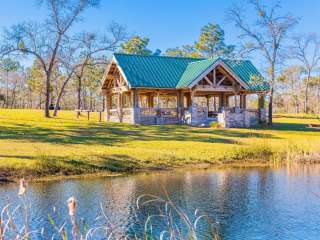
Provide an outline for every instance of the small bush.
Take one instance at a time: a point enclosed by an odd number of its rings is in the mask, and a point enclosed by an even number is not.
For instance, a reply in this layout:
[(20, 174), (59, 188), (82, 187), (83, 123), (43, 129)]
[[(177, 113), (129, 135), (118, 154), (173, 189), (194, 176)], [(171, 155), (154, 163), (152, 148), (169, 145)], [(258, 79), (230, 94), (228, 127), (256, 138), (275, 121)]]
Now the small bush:
[(211, 122), (210, 125), (211, 128), (220, 128), (221, 127), (219, 123), (217, 122)]
[(234, 153), (233, 155), (233, 159), (242, 160), (246, 159), (249, 160), (263, 160), (268, 161), (272, 159), (274, 155), (274, 153), (270, 145), (266, 143), (255, 143), (249, 146), (243, 146), (236, 148)]

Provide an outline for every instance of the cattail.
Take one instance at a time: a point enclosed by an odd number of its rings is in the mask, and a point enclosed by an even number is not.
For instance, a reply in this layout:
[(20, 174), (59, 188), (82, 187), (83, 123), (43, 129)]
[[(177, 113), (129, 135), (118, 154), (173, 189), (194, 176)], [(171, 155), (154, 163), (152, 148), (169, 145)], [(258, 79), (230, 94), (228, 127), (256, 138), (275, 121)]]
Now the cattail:
[(69, 211), (69, 215), (71, 216), (75, 216), (76, 212), (76, 199), (74, 197), (70, 197), (67, 201)]
[(72, 235), (74, 240), (78, 239), (77, 234), (78, 236), (78, 227), (76, 221), (76, 199), (74, 197), (70, 197), (67, 202), (68, 207), (72, 225)]
[(21, 181), (20, 182), (18, 195), (22, 196), (23, 195), (26, 193), (27, 183), (25, 179), (23, 178), (19, 180)]

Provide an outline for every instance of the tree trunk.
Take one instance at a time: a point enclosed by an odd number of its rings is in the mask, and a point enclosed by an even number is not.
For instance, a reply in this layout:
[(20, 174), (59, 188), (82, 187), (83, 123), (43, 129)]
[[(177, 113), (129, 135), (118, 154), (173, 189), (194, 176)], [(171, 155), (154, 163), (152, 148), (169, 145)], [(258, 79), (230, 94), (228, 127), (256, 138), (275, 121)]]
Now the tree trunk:
[(50, 83), (50, 78), (51, 72), (47, 72), (46, 75), (46, 94), (45, 105), (45, 109), (44, 114), (45, 112), (45, 117), (48, 118), (50, 117), (50, 110), (49, 112), (50, 104), (50, 93), (51, 89), (49, 88), (51, 88)]
[(57, 97), (55, 104), (53, 116), (55, 116), (56, 118), (58, 111), (58, 107), (59, 109), (61, 99), (65, 88), (68, 82), (71, 77), (68, 77), (63, 83)]
[(39, 95), (39, 109), (42, 109), (42, 90), (40, 90)]
[[(78, 81), (77, 92), (77, 110), (81, 110), (79, 109), (81, 109), (81, 79), (82, 78), (78, 77)], [(80, 112), (78, 111), (77, 114), (78, 119), (80, 115)]]
[(309, 84), (307, 81), (305, 89), (305, 104), (304, 109), (305, 113), (308, 113), (308, 96)]
[(270, 90), (269, 102), (268, 109), (268, 125), (271, 126), (272, 126), (273, 122), (273, 99), (274, 89), (273, 89), (275, 77), (275, 63), (273, 62), (271, 62), (271, 73)]
[(80, 110), (81, 106), (81, 87), (82, 89), (81, 82), (81, 78), (78, 78), (78, 82), (77, 93), (77, 109)]
[(308, 100), (309, 88), (309, 83), (311, 75), (311, 70), (308, 70), (308, 72), (305, 88), (305, 104), (304, 109), (306, 114), (307, 113), (309, 112), (308, 106), (308, 102), (309, 98)]
[(6, 75), (6, 100), (5, 105), (6, 103), (6, 108), (8, 108), (9, 104), (9, 73), (7, 70)]
[(317, 111), (319, 115), (320, 113), (320, 86), (318, 86), (317, 91), (317, 104), (318, 102), (317, 107), (318, 105), (317, 109), (318, 107)]

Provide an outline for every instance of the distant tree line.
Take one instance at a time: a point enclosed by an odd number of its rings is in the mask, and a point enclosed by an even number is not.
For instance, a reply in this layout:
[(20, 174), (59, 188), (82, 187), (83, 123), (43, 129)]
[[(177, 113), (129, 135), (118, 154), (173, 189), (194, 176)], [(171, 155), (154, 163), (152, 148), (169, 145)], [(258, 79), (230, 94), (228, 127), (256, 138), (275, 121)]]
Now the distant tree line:
[[(280, 11), (281, 7), (278, 3), (270, 6), (265, 6), (258, 0), (250, 0), (244, 4), (234, 4), (227, 10), (227, 20), (239, 30), (239, 44), (227, 44), (225, 40), (225, 33), (222, 27), (215, 23), (209, 23), (202, 27), (196, 42), (167, 49), (162, 53), (159, 49), (153, 51), (149, 49), (150, 38), (142, 36), (128, 34), (126, 28), (114, 22), (108, 25), (104, 33), (84, 32), (74, 33), (73, 26), (80, 20), (87, 9), (99, 6), (100, 0), (45, 0), (37, 2), (47, 9), (47, 18), (42, 22), (36, 23), (32, 22), (22, 23), (7, 28), (0, 34), (0, 106), (6, 108), (33, 108), (44, 109), (45, 117), (50, 117), (50, 109), (54, 109), (53, 116), (57, 115), (59, 109), (103, 109), (103, 99), (100, 93), (101, 81), (106, 65), (110, 60), (112, 53), (116, 51), (130, 54), (157, 55), (180, 57), (213, 58), (217, 57), (232, 58), (250, 58), (253, 54), (258, 55), (264, 64), (265, 76), (271, 87), (268, 97), (270, 123), (273, 112), (278, 111), (297, 113), (320, 113), (319, 103), (320, 99), (320, 41), (318, 36), (314, 34), (293, 34), (293, 29), (298, 23), (298, 19), (290, 14)], [(23, 67), (22, 60), (27, 59), (34, 62), (30, 67)], [(249, 22), (248, 10), (255, 19)]]

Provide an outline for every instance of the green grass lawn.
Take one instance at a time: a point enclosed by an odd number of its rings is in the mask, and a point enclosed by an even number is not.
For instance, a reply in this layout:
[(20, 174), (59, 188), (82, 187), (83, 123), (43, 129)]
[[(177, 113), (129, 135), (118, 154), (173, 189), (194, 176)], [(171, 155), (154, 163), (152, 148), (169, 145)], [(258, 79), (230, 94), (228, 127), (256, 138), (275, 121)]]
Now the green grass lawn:
[(273, 160), (285, 159), (289, 152), (292, 156), (299, 154), (307, 155), (320, 153), (320, 131), (316, 129), (310, 129), (305, 125), (309, 123), (319, 123), (318, 119), (305, 116), (284, 115), (276, 117), (274, 126), (270, 129), (226, 129), (198, 128), (186, 126), (137, 126), (125, 124), (109, 123), (98, 123), (97, 113), (88, 122), (84, 114), (78, 121), (73, 111), (62, 111), (57, 118), (44, 119), (42, 111), (35, 110), (8, 110), (0, 109), (0, 177), (19, 177), (23, 175), (35, 176), (62, 175), (92, 173), (102, 171), (125, 171), (155, 169), (162, 169), (202, 163), (223, 164), (229, 163), (238, 164), (269, 163)]

